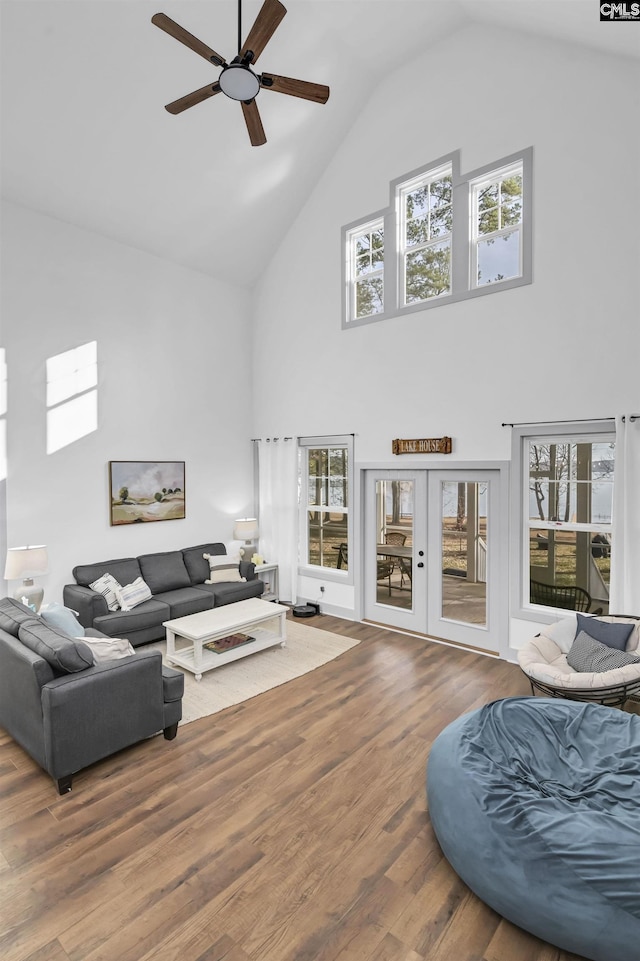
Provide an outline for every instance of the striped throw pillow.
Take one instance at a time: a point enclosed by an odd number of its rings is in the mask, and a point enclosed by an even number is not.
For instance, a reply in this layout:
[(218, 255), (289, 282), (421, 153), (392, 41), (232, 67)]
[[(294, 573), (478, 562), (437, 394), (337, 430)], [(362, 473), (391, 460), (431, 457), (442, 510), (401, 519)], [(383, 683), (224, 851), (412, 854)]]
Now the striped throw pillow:
[(138, 577), (130, 584), (118, 588), (116, 595), (122, 611), (129, 611), (153, 597), (150, 589), (142, 577)]
[(107, 603), (108, 609), (113, 612), (117, 611), (120, 606), (116, 593), (120, 586), (119, 582), (110, 573), (106, 573), (88, 586), (93, 590), (103, 595)]

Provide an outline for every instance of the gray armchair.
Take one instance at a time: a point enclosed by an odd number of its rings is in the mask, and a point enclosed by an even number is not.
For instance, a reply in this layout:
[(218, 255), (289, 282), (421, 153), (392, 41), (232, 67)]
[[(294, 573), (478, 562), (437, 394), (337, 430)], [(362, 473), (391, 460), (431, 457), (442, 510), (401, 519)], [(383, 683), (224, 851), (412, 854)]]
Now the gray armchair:
[(59, 670), (39, 653), (26, 646), (17, 636), (21, 626), (30, 625), (28, 616), (16, 624), (15, 637), (6, 611), (2, 611), (0, 632), (0, 724), (55, 781), (60, 795), (71, 790), (73, 774), (87, 766), (122, 749), (162, 731), (167, 740), (175, 738), (182, 711), (184, 680), (182, 673), (163, 666), (160, 652), (143, 650), (122, 659), (105, 661), (71, 672)]

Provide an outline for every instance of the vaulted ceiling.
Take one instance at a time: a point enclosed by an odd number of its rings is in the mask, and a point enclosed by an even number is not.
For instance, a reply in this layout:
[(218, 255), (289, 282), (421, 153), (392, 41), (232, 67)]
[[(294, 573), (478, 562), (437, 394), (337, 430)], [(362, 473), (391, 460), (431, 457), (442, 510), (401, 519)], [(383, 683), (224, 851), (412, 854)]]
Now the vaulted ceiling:
[[(6, 0), (0, 4), (2, 71), (2, 193), (6, 199), (195, 269), (251, 288), (373, 90), (387, 74), (472, 20), (561, 39), (622, 56), (640, 57), (640, 30), (628, 24), (600, 24), (594, 0), (323, 0), (284, 0), (288, 12), (260, 59), (257, 69), (330, 85), (332, 95), (325, 106), (263, 90), (257, 97), (268, 143), (251, 148), (239, 104), (219, 95), (173, 117), (163, 105), (218, 78), (218, 70), (151, 24), (152, 14), (162, 11), (230, 60), (237, 50), (237, 0)], [(243, 0), (243, 34), (247, 32), (261, 7), (261, 0)]]

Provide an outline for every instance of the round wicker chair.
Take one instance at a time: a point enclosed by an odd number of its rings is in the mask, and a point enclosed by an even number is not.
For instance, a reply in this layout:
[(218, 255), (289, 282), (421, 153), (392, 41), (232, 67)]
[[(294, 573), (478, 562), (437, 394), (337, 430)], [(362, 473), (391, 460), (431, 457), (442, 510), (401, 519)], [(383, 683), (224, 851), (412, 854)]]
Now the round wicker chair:
[[(562, 620), (545, 628), (518, 651), (519, 665), (530, 682), (532, 694), (538, 692), (546, 696), (555, 697), (621, 707), (631, 696), (635, 699), (640, 696), (640, 661), (612, 670), (590, 673), (575, 671), (567, 662), (567, 656), (576, 634), (577, 622), (575, 614), (571, 614)], [(617, 615), (607, 615), (596, 618), (607, 623), (630, 623), (635, 626), (626, 644), (626, 652), (640, 654), (640, 617)]]

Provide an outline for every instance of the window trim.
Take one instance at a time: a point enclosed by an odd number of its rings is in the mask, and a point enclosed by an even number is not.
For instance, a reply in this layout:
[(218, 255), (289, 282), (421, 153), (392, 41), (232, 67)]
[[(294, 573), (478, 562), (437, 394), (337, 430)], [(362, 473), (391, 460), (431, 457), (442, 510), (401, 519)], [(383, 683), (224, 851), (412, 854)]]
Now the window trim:
[[(546, 624), (553, 623), (572, 612), (563, 609), (549, 610), (540, 605), (532, 605), (529, 600), (528, 582), (531, 575), (525, 554), (529, 539), (530, 522), (528, 507), (529, 475), (528, 444), (533, 437), (548, 440), (555, 438), (562, 444), (568, 438), (575, 442), (579, 439), (593, 444), (608, 438), (616, 440), (615, 420), (606, 418), (600, 420), (518, 424), (512, 427), (511, 473), (512, 495), (511, 528), (515, 542), (514, 556), (511, 565), (511, 617)], [(584, 526), (567, 522), (563, 529), (576, 529)], [(589, 524), (589, 530), (597, 529), (597, 524)]]
[[(460, 149), (445, 155), (390, 182), (390, 199), (388, 207), (343, 226), (341, 232), (343, 272), (342, 329), (348, 329), (503, 291), (533, 283), (532, 251), (533, 246), (533, 147), (531, 146), (464, 174), (460, 172)], [(401, 223), (399, 204), (400, 193), (408, 185), (429, 177), (448, 165), (452, 170), (451, 292), (419, 302), (401, 305), (403, 297), (401, 285), (403, 274), (402, 264)], [(472, 196), (473, 185), (517, 164), (522, 165), (523, 191), (521, 233), (521, 272), (519, 276), (480, 286), (472, 286), (473, 237), (471, 232)], [(350, 313), (350, 295), (348, 263), (348, 240), (361, 228), (380, 219), (384, 220), (385, 251), (384, 262), (384, 307), (381, 312), (362, 318), (352, 317)]]
[(308, 536), (307, 513), (308, 505), (307, 490), (308, 476), (306, 450), (313, 448), (346, 448), (348, 457), (347, 474), (348, 495), (347, 512), (347, 542), (349, 546), (349, 557), (353, 556), (354, 517), (354, 439), (352, 434), (346, 435), (324, 435), (298, 438), (300, 496), (299, 501), (299, 552), (298, 575), (348, 585), (354, 585), (353, 563), (349, 563), (348, 571), (312, 565), (302, 560), (308, 556)]

